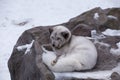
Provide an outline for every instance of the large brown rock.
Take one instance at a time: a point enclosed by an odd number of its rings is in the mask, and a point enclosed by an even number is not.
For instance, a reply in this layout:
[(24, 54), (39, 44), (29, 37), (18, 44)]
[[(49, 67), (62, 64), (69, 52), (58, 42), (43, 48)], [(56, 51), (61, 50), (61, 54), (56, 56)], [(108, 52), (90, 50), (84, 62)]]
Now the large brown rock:
[[(13, 49), (13, 51), (10, 58), (8, 62), (8, 67), (10, 72), (11, 78), (11, 80), (50, 80), (54, 80), (55, 78), (55, 77), (51, 71), (48, 68), (42, 61), (41, 57), (42, 51), (41, 46), (42, 44), (46, 44), (50, 42), (49, 37), (50, 35), (48, 29), (49, 28), (55, 26), (48, 26), (44, 27), (41, 26), (37, 27), (27, 30), (21, 35)], [(91, 37), (91, 30), (97, 30), (97, 31), (100, 35), (102, 30), (103, 31), (108, 28), (115, 29), (120, 29), (120, 8), (116, 8), (106, 9), (104, 10), (100, 8), (95, 8), (80, 15), (76, 17), (69, 20), (69, 22), (61, 24), (67, 27), (71, 30), (72, 34), (77, 35), (87, 36)], [(115, 36), (111, 37), (109, 36), (105, 36), (107, 37), (103, 39), (99, 39), (99, 42), (102, 42), (112, 46), (108, 46), (102, 45), (98, 43), (95, 44), (97, 48), (98, 52), (98, 60), (96, 65), (94, 69), (90, 71), (106, 70), (110, 70), (117, 66), (118, 62), (120, 62), (120, 56), (115, 56), (110, 53), (110, 48), (117, 48), (116, 43), (120, 41), (120, 36)], [(25, 53), (26, 49), (24, 49), (20, 51), (16, 48), (19, 46), (20, 46), (31, 43), (32, 40), (35, 40), (30, 51), (26, 54)], [(95, 16), (96, 12), (99, 16), (96, 20)]]
[[(49, 34), (47, 29), (43, 27), (38, 27), (28, 30), (26, 30), (20, 37), (17, 42), (13, 50), (13, 52), (8, 62), (8, 65), (11, 76), (11, 80), (41, 80), (39, 79), (44, 80), (54, 80), (54, 76), (51, 72), (42, 62), (41, 58), (42, 50), (40, 46), (41, 44), (48, 43), (49, 39)], [(20, 46), (31, 43), (32, 40), (36, 40), (35, 41), (31, 49), (31, 51), (26, 54), (25, 55), (25, 50), (18, 51), (17, 47)], [(45, 36), (43, 37), (40, 36)], [(39, 63), (41, 64), (38, 64)]]

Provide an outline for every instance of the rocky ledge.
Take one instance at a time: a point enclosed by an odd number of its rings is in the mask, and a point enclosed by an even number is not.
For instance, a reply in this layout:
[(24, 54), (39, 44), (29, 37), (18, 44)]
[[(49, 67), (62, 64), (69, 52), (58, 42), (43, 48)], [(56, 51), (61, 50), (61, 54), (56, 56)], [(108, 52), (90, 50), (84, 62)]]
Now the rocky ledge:
[[(120, 30), (120, 8), (109, 8), (107, 9), (95, 8), (82, 14), (69, 20), (68, 22), (60, 24), (61, 25), (63, 25), (69, 28), (74, 35), (78, 35), (95, 38), (96, 39), (92, 40), (95, 44), (97, 48), (98, 52), (98, 60), (96, 65), (93, 70), (89, 70), (89, 72), (100, 71), (110, 70), (114, 72), (110, 75), (111, 80), (120, 80), (120, 74), (119, 76), (120, 71), (115, 68), (118, 67), (118, 66), (120, 62), (120, 50), (119, 48), (118, 53), (113, 53), (120, 47), (115, 44), (118, 44), (120, 41), (120, 35), (116, 35), (112, 36), (110, 35), (106, 35), (102, 32), (108, 29), (113, 29)], [(43, 50), (42, 52), (41, 46), (42, 44), (46, 44), (50, 42), (49, 37), (50, 34), (49, 33), (48, 28), (56, 26), (57, 25), (52, 25), (54, 26), (39, 26), (25, 31), (19, 38), (16, 44), (13, 49), (13, 51), (9, 59), (8, 64), (9, 71), (11, 76), (11, 80), (54, 80), (56, 79), (54, 73), (50, 71), (47, 67), (42, 61), (41, 57)], [(72, 79), (63, 78), (65, 79), (63, 80), (92, 80), (91, 78), (83, 79), (79, 79), (72, 77)], [(95, 79), (98, 80), (102, 80), (100, 79)]]

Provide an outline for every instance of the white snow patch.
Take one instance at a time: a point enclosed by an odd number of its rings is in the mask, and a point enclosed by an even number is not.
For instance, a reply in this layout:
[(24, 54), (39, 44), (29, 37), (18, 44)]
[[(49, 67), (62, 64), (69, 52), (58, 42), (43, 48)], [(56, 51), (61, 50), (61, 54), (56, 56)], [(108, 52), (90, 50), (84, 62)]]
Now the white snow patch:
[(25, 53), (26, 55), (29, 51), (30, 53), (30, 50), (34, 42), (34, 40), (31, 40), (33, 41), (29, 44), (24, 45), (20, 46), (17, 47), (18, 51), (20, 51), (24, 49), (26, 49)]
[(96, 30), (91, 30), (91, 36), (92, 38), (96, 38), (97, 33)]
[(111, 53), (115, 55), (120, 55), (120, 42), (119, 42), (115, 45), (117, 45), (118, 49), (111, 48), (110, 53)]
[(97, 13), (94, 14), (94, 19), (98, 20), (99, 16), (99, 14)]
[(114, 36), (120, 36), (120, 30), (107, 29), (101, 33), (105, 34), (103, 35)]
[(112, 19), (116, 19), (117, 21), (118, 18), (112, 15), (108, 15), (107, 17)]
[(102, 34), (98, 34), (96, 30), (91, 30), (91, 37), (94, 39), (100, 39), (107, 38)]

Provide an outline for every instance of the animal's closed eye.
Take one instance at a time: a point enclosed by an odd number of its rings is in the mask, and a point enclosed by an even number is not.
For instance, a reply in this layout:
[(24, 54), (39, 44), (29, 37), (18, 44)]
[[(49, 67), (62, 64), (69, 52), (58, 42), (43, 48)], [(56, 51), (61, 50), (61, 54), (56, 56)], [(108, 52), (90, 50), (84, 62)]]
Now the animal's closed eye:
[(58, 37), (57, 40), (58, 40), (62, 39)]

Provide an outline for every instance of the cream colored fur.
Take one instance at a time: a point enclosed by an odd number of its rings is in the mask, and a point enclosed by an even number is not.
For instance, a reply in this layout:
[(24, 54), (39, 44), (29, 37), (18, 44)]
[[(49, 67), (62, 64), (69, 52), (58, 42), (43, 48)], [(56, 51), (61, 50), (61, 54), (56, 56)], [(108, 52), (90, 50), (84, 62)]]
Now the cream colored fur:
[[(65, 44), (62, 48), (62, 52), (61, 50), (62, 53), (67, 53), (62, 55), (61, 55), (57, 63), (53, 66), (52, 67), (51, 63), (54, 59), (55, 61), (56, 55), (54, 52), (44, 50), (46, 51), (44, 53), (43, 51), (42, 59), (43, 61), (52, 71), (57, 72), (68, 72), (76, 70), (77, 71), (91, 69), (95, 66), (97, 59), (97, 53), (96, 49), (94, 45), (91, 41), (84, 37), (80, 36), (69, 35), (71, 36), (71, 41), (70, 39), (69, 43)], [(61, 26), (59, 30), (59, 31), (62, 30), (62, 31), (66, 30), (64, 26)]]

